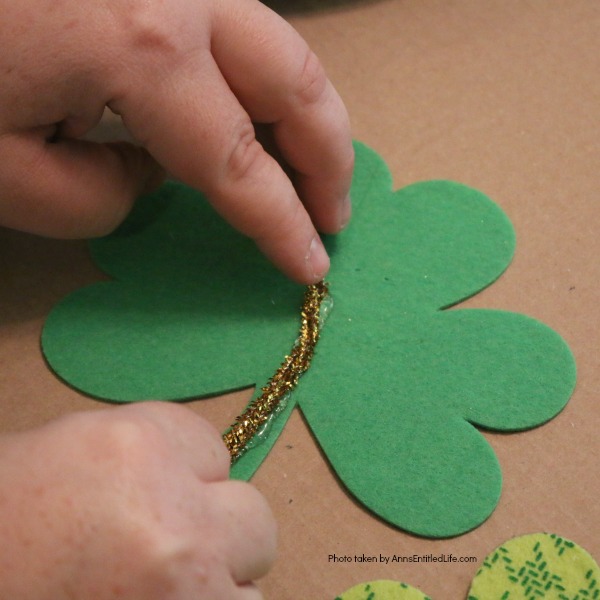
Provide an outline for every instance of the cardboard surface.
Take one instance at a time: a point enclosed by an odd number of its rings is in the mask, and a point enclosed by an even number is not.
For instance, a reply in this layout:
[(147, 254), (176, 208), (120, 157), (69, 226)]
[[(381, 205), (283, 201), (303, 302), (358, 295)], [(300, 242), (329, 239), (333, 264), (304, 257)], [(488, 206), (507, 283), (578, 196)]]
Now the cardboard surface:
[[(598, 465), (600, 412), (600, 310), (599, 306), (600, 148), (600, 11), (595, 1), (527, 3), (503, 0), (442, 2), (396, 0), (387, 2), (335, 4), (294, 14), (295, 3), (286, 3), (287, 16), (320, 57), (350, 110), (354, 136), (376, 149), (390, 166), (396, 188), (424, 179), (448, 178), (478, 188), (496, 201), (509, 216), (517, 232), (516, 256), (510, 267), (494, 285), (460, 306), (494, 308), (525, 313), (546, 323), (566, 339), (576, 357), (579, 381), (571, 402), (555, 420), (526, 434), (485, 434), (503, 467), (503, 492), (496, 512), (480, 527), (460, 537), (434, 541), (413, 537), (376, 519), (354, 503), (330, 471), (299, 412), (293, 413), (275, 448), (253, 480), (271, 503), (280, 527), (279, 558), (272, 572), (259, 584), (267, 600), (330, 599), (359, 582), (380, 579), (402, 580), (436, 598), (463, 599), (481, 560), (499, 544), (516, 535), (539, 531), (555, 532), (581, 545), (598, 561), (600, 518)], [(0, 229), (0, 428), (5, 431), (26, 428), (68, 411), (104, 406), (66, 387), (46, 367), (39, 348), (41, 325), (50, 308), (62, 297), (85, 284), (105, 278), (93, 266), (82, 243), (46, 240)], [(388, 564), (329, 561), (329, 556), (448, 554), (477, 557), (478, 562)], [(190, 404), (222, 430), (247, 400), (249, 391), (224, 397)]]

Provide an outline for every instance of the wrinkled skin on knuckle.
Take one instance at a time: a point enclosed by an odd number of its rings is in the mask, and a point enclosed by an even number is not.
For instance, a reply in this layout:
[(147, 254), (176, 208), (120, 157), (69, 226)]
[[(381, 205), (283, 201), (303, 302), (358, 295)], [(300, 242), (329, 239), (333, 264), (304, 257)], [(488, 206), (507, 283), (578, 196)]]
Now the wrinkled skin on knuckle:
[(131, 471), (134, 476), (146, 467), (146, 463), (168, 451), (167, 442), (163, 433), (157, 425), (150, 420), (142, 418), (138, 415), (126, 414), (122, 412), (113, 411), (105, 418), (97, 421), (90, 427), (88, 448), (90, 449), (91, 459), (98, 463), (104, 463), (106, 467), (114, 469), (114, 475), (121, 474), (125, 476)]
[(312, 50), (307, 49), (305, 58), (302, 69), (298, 77), (294, 91), (294, 98), (301, 106), (308, 106), (318, 103), (324, 95), (327, 85), (328, 80), (324, 69), (320, 61), (316, 55)]
[[(107, 545), (89, 556), (95, 564), (89, 567), (95, 571), (88, 573), (88, 580), (103, 582), (102, 586), (107, 590), (120, 591), (114, 597), (157, 599), (176, 598), (182, 583), (196, 567), (197, 559), (192, 546), (180, 537), (170, 534), (160, 525), (139, 524), (133, 517), (134, 525), (127, 529), (106, 528), (106, 537), (110, 536)], [(90, 594), (84, 597), (97, 598), (99, 594)], [(96, 540), (91, 540), (92, 547)]]
[(140, 586), (148, 586), (148, 597), (163, 597), (172, 591), (176, 586), (172, 573), (178, 565), (182, 568), (191, 562), (193, 545), (185, 526), (186, 516), (177, 481), (172, 481), (173, 464), (171, 447), (159, 425), (142, 415), (121, 415), (96, 424), (89, 438), (100, 448), (95, 458), (100, 464), (99, 469), (104, 475), (101, 480), (106, 482), (105, 490), (98, 489), (97, 495), (104, 508), (96, 514), (99, 519), (98, 525), (113, 553), (99, 545), (97, 551), (113, 564), (115, 580), (119, 580), (122, 571), (118, 567), (126, 563), (127, 578)]
[(211, 514), (206, 509), (206, 505), (211, 503), (206, 496), (207, 488), (203, 487), (204, 492), (194, 495), (194, 508), (191, 512), (179, 503), (172, 503), (170, 515), (159, 518), (149, 512), (142, 521), (136, 536), (136, 549), (132, 548), (131, 554), (135, 556), (138, 579), (148, 590), (148, 596), (160, 598), (178, 597), (182, 590), (192, 589), (198, 594), (215, 585), (215, 577), (225, 569), (226, 559), (223, 542), (224, 532), (209, 518)]
[(263, 148), (256, 138), (254, 127), (251, 121), (248, 119), (241, 122), (235, 129), (233, 133), (233, 142), (230, 150), (225, 160), (225, 173), (228, 180), (235, 182), (240, 182), (247, 178), (254, 170), (263, 156)]
[[(141, 420), (88, 413), (76, 413), (64, 417), (24, 436), (22, 441), (37, 459), (38, 479), (28, 484), (38, 497), (28, 516), (37, 532), (31, 545), (32, 572), (46, 580), (46, 585), (69, 585), (73, 597), (105, 599), (116, 597), (109, 594), (110, 589), (123, 591), (122, 597), (156, 598), (154, 587), (168, 588), (163, 574), (155, 575), (151, 567), (174, 551), (155, 508), (152, 495), (148, 494), (144, 474), (153, 461), (150, 450), (158, 445), (155, 429)], [(47, 557), (40, 557), (50, 540), (57, 550)], [(140, 588), (148, 594), (134, 595)]]
[(145, 532), (138, 534), (138, 542), (135, 557), (139, 579), (155, 593), (160, 591), (160, 597), (164, 597), (176, 590), (182, 577), (197, 567), (203, 571), (197, 557), (194, 546), (184, 535), (175, 535), (165, 530), (158, 525), (147, 526)]

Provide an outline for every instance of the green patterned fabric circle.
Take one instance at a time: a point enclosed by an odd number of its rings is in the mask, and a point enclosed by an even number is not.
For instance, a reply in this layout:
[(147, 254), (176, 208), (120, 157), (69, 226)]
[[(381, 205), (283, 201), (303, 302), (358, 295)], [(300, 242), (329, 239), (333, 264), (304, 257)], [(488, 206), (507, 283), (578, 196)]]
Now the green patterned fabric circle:
[[(555, 534), (535, 533), (514, 538), (499, 546), (485, 558), (474, 578), (466, 600), (600, 600), (600, 568), (591, 555), (575, 543)], [(355, 585), (334, 600), (432, 600), (421, 591), (398, 581), (386, 580), (376, 580)]]
[(555, 534), (537, 533), (512, 539), (497, 548), (487, 556), (474, 579), (467, 600), (595, 600), (600, 598), (600, 569), (592, 557), (582, 548), (574, 543)]
[(428, 597), (417, 589), (397, 581), (387, 580), (380, 580), (359, 584), (351, 588), (334, 600), (432, 600)]

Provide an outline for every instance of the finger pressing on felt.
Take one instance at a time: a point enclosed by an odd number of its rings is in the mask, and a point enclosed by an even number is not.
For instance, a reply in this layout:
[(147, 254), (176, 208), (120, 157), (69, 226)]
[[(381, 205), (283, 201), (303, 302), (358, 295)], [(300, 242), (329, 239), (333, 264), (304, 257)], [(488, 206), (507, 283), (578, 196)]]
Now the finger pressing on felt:
[(276, 524), (271, 511), (265, 499), (252, 485), (242, 481), (233, 480), (211, 484), (210, 496), (213, 502), (213, 512), (211, 519), (217, 529), (228, 533), (220, 537), (219, 543), (232, 577), (236, 583), (242, 584), (260, 578), (267, 573), (275, 559), (276, 547)]
[(99, 144), (82, 140), (66, 139), (48, 143), (37, 131), (6, 135), (0, 138), (0, 154), (4, 158), (0, 163), (0, 223), (5, 226), (46, 236), (64, 238), (77, 238), (101, 236), (108, 233), (118, 226), (128, 213), (136, 197), (158, 185), (164, 176), (162, 170), (146, 150), (126, 143)]
[(268, 258), (290, 277), (301, 283), (314, 283), (323, 277), (329, 268), (329, 260), (311, 220), (292, 184), (279, 165), (262, 147), (256, 139), (253, 123), (232, 92), (210, 56), (186, 63), (186, 69), (180, 68), (148, 90), (141, 103), (135, 94), (122, 101), (116, 109), (122, 116), (127, 127), (169, 171), (189, 184), (205, 192), (216, 210), (236, 228), (253, 239)]
[(177, 448), (181, 455), (181, 459), (185, 461), (202, 481), (215, 482), (226, 480), (229, 474), (230, 462), (230, 456), (219, 432), (205, 419), (186, 407), (173, 403), (168, 402), (148, 401), (116, 408), (122, 412), (137, 415), (150, 421), (163, 431), (171, 444)]
[(336, 233), (347, 223), (350, 217), (349, 192), (353, 168), (354, 158), (348, 114), (341, 99), (328, 78), (319, 60), (301, 37), (285, 20), (262, 4), (244, 0), (220, 0), (220, 9), (215, 16), (211, 50), (220, 69), (234, 93), (254, 121), (274, 124), (275, 140), (283, 156), (296, 173), (296, 188), (317, 228), (324, 233)]

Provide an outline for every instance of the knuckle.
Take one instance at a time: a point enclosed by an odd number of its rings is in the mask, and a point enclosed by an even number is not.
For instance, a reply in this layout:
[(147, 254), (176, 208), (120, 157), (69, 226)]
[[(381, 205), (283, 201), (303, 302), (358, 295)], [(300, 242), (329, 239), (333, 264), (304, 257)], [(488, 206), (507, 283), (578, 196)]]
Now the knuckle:
[(241, 124), (237, 126), (233, 136), (233, 142), (230, 150), (225, 162), (227, 178), (236, 182), (245, 178), (252, 172), (260, 160), (263, 152), (262, 147), (256, 138), (254, 127), (250, 120), (244, 120)]
[(257, 548), (261, 548), (268, 557), (274, 556), (277, 539), (277, 524), (272, 510), (263, 494), (250, 483), (241, 481), (237, 482), (229, 482), (231, 488), (230, 492), (242, 501), (237, 504), (239, 513), (236, 517), (243, 521), (246, 534), (251, 539)]
[(296, 99), (302, 104), (306, 105), (313, 104), (320, 100), (326, 89), (327, 81), (327, 77), (321, 62), (313, 51), (308, 50), (298, 79), (295, 94)]
[(174, 567), (191, 563), (194, 556), (193, 545), (186, 535), (178, 535), (166, 530), (161, 523), (151, 522), (146, 524), (137, 541), (142, 564), (146, 565), (149, 576), (153, 576), (162, 579), (171, 579), (174, 574)]
[(270, 536), (271, 532), (275, 532), (276, 528), (276, 523), (275, 518), (266, 498), (260, 491), (251, 484), (247, 482), (241, 482), (245, 484), (241, 491), (246, 497), (248, 505), (252, 507), (252, 513), (261, 524), (261, 531), (264, 531), (266, 538)]
[(123, 549), (122, 558), (127, 561), (127, 580), (134, 581), (149, 595), (140, 597), (154, 597), (158, 591), (161, 597), (172, 597), (171, 593), (177, 588), (181, 579), (189, 577), (190, 572), (198, 572), (204, 565), (200, 566), (193, 538), (187, 533), (171, 529), (165, 522), (170, 520), (167, 515), (153, 517), (152, 510), (140, 510), (133, 518), (130, 514), (125, 524), (125, 515), (122, 515), (120, 543)]
[(108, 454), (111, 459), (122, 467), (127, 469), (127, 465), (134, 465), (148, 457), (148, 450), (156, 450), (163, 442), (163, 436), (158, 426), (149, 419), (139, 418), (134, 415), (125, 415), (121, 414), (117, 417), (103, 420), (95, 426), (94, 435), (96, 441)]

